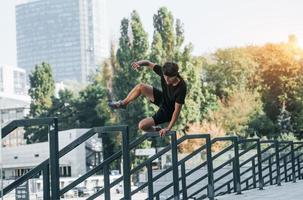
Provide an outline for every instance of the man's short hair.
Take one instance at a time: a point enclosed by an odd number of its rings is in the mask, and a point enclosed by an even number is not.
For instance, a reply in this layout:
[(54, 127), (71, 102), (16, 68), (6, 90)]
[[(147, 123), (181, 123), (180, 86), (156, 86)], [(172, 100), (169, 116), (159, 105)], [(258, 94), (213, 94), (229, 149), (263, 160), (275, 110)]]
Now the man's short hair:
[(178, 73), (179, 68), (177, 64), (172, 62), (166, 62), (163, 67), (163, 71), (164, 75), (171, 77), (179, 75), (179, 71)]

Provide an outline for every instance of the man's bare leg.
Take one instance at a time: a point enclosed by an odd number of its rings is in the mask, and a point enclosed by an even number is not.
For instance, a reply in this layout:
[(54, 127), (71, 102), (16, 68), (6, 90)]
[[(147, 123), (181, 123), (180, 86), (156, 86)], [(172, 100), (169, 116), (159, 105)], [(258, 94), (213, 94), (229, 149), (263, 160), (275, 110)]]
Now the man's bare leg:
[(152, 86), (145, 84), (141, 83), (137, 85), (136, 85), (129, 93), (127, 97), (122, 101), (124, 105), (128, 105), (130, 102), (134, 100), (141, 95), (143, 95), (149, 99), (150, 101), (154, 101), (153, 90)]
[(153, 102), (154, 101), (153, 90), (152, 86), (145, 84), (141, 83), (137, 85), (136, 85), (129, 93), (126, 98), (120, 101), (115, 102), (111, 102), (110, 101), (109, 106), (116, 109), (123, 108), (124, 108), (131, 102), (141, 95), (143, 95), (151, 101)]
[(147, 132), (151, 132), (154, 131), (152, 127), (155, 126), (155, 123), (153, 118), (149, 117), (147, 118), (146, 118), (140, 121), (138, 125), (138, 127), (139, 129)]
[(161, 128), (157, 126), (155, 126), (155, 123), (153, 118), (149, 117), (147, 118), (146, 118), (140, 121), (138, 127), (141, 130), (147, 132), (152, 132), (161, 130)]

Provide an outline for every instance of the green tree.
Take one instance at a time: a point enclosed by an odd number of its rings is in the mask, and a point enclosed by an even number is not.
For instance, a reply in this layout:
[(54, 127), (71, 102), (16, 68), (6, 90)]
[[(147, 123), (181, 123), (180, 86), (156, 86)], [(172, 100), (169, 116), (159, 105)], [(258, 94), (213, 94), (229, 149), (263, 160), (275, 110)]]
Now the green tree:
[(202, 114), (201, 110), (203, 110), (201, 100), (204, 98), (202, 91), (202, 82), (201, 78), (202, 66), (202, 61), (198, 59), (194, 59), (191, 54), (192, 54), (193, 45), (189, 44), (183, 47), (184, 39), (184, 28), (182, 23), (178, 18), (175, 23), (172, 13), (166, 8), (162, 6), (154, 16), (154, 35), (151, 52), (151, 57), (152, 61), (165, 62), (170, 61), (178, 63), (180, 70), (180, 74), (185, 80), (187, 84), (187, 93), (186, 102), (182, 109), (180, 116), (174, 129), (180, 130), (181, 132), (185, 133), (188, 128), (189, 124), (200, 122), (202, 118)]
[(92, 82), (94, 83), (88, 85), (84, 90), (80, 91), (79, 96), (75, 105), (76, 114), (77, 118), (76, 123), (76, 127), (83, 128), (89, 128), (99, 126), (104, 126), (107, 122), (109, 119), (109, 111), (105, 105), (106, 105), (107, 93), (106, 89), (100, 84), (96, 82)]
[(163, 49), (163, 44), (161, 36), (159, 32), (158, 31), (154, 31), (153, 40), (151, 46), (150, 61), (161, 64), (162, 63), (165, 56)]
[(284, 134), (293, 133), (294, 131), (291, 119), (291, 113), (289, 112), (285, 109), (285, 105), (282, 105), (281, 112), (278, 116), (277, 119), (278, 134), (280, 135)]
[(130, 63), (131, 57), (131, 43), (128, 31), (129, 27), (129, 20), (125, 18), (123, 20), (122, 18), (120, 32), (121, 35), (119, 39), (119, 46), (117, 52), (117, 60), (119, 65), (119, 69), (116, 70), (118, 70), (123, 68), (128, 69)]
[[(154, 63), (161, 64), (164, 62), (165, 53), (163, 49), (163, 44), (161, 36), (159, 32), (155, 30), (154, 32), (153, 39), (151, 46), (151, 52), (150, 50), (149, 60)], [(157, 88), (161, 88), (160, 80), (157, 74), (153, 73), (150, 73), (149, 80), (145, 80)]]
[(202, 91), (201, 89), (202, 85), (201, 74), (202, 68), (202, 64), (198, 59), (194, 60), (191, 54), (193, 48), (191, 44), (185, 47), (181, 55), (180, 59), (178, 63), (180, 68), (181, 74), (187, 84), (187, 94), (184, 106), (183, 105), (182, 111), (178, 120), (177, 126), (176, 128), (184, 133), (187, 131), (189, 125), (191, 124), (200, 122), (202, 118), (201, 112), (202, 108), (201, 109)]
[[(185, 132), (188, 127), (188, 124), (193, 123), (200, 122), (202, 118), (210, 107), (215, 106), (216, 98), (207, 87), (202, 88), (202, 82), (201, 75), (205, 60), (192, 57), (192, 45), (190, 44), (183, 46), (184, 40), (184, 30), (183, 25), (179, 19), (175, 23), (172, 14), (167, 8), (163, 7), (158, 10), (157, 14), (154, 15), (154, 34), (150, 52), (148, 55), (148, 44), (147, 35), (144, 30), (137, 12), (132, 13), (130, 22), (126, 19), (121, 20), (121, 36), (119, 41), (119, 45), (117, 53), (117, 58), (119, 65), (115, 74), (113, 83), (115, 96), (118, 99), (123, 99), (128, 93), (130, 89), (140, 82), (147, 83), (157, 87), (161, 86), (158, 77), (147, 69), (143, 69), (138, 73), (133, 71), (130, 66), (131, 62), (147, 58), (156, 63), (161, 64), (167, 61), (172, 61), (178, 63), (181, 75), (187, 83), (188, 87), (188, 95), (186, 99), (186, 104), (183, 109), (177, 124), (174, 128)], [(132, 126), (137, 124), (140, 119), (147, 116), (151, 116), (158, 108), (153, 106), (145, 99), (137, 101), (129, 105), (126, 111), (118, 111), (121, 122)], [(137, 131), (137, 126), (130, 130)]]
[(302, 122), (303, 122), (302, 111), (298, 114), (297, 113), (297, 117), (296, 115), (293, 120), (293, 124), (295, 131), (294, 135), (295, 133), (297, 137), (302, 140), (303, 139), (303, 135)]
[(209, 89), (203, 86), (201, 77), (205, 59), (201, 58), (193, 58), (192, 53), (193, 47), (191, 43), (184, 46), (184, 39), (185, 41), (183, 24), (178, 18), (175, 23), (172, 13), (166, 8), (162, 6), (154, 16), (154, 27), (155, 29), (151, 52), (151, 57), (152, 61), (157, 61), (161, 62), (172, 61), (178, 63), (181, 75), (185, 80), (187, 84), (187, 93), (186, 102), (182, 109), (180, 116), (174, 129), (179, 130), (184, 133), (188, 130), (190, 124), (201, 122), (203, 117), (210, 108), (216, 104), (216, 98)]
[(260, 67), (258, 69), (258, 74), (260, 81), (262, 97), (264, 104), (264, 110), (270, 119), (276, 123), (278, 117), (281, 112), (283, 105), (285, 110), (291, 113), (296, 110), (296, 100), (300, 86), (300, 80), (302, 76), (302, 66), (297, 58), (296, 59), (295, 53), (292, 48), (290, 48), (289, 44), (285, 44), (268, 44), (255, 50), (252, 54), (254, 58), (258, 63)]
[(182, 20), (178, 19), (176, 21), (175, 36), (176, 34), (175, 41), (175, 45), (173, 49), (174, 49), (174, 60), (180, 60), (182, 55), (182, 49), (181, 49), (184, 42), (185, 37), (184, 34), (184, 26), (181, 21)]
[(214, 54), (214, 58), (212, 62), (205, 66), (206, 68), (206, 80), (213, 89), (218, 97), (222, 98), (226, 98), (231, 93), (236, 90), (242, 89), (248, 89), (253, 78), (258, 65), (246, 51), (242, 48), (229, 48), (227, 49), (221, 49), (217, 50)]
[(105, 59), (107, 60), (104, 60), (100, 67), (97, 71), (95, 77), (99, 82), (100, 80), (101, 85), (108, 89), (109, 90), (111, 89), (112, 83), (111, 84), (113, 74), (112, 65), (111, 67), (110, 59)]
[(251, 117), (248, 124), (247, 133), (251, 136), (256, 135), (259, 137), (265, 136), (268, 138), (272, 138), (275, 136), (277, 128), (276, 124), (270, 119), (267, 116), (264, 112), (259, 112), (261, 113), (257, 113)]
[(65, 90), (60, 90), (58, 94), (58, 97), (53, 96), (52, 99), (52, 105), (48, 110), (46, 115), (50, 117), (57, 117), (58, 119), (58, 125), (59, 131), (71, 129), (76, 128), (76, 124), (75, 123), (76, 117), (75, 112), (76, 114), (75, 103), (76, 99), (74, 93), (67, 89), (63, 89)]
[[(131, 68), (131, 63), (137, 60), (146, 59), (148, 55), (148, 40), (147, 33), (145, 32), (139, 16), (137, 12), (133, 11), (131, 14), (131, 21), (124, 19), (121, 22), (121, 35), (119, 41), (119, 46), (117, 52), (117, 58), (119, 65), (115, 74), (113, 81), (114, 95), (117, 99), (121, 99), (125, 98), (130, 90), (143, 80), (148, 78), (145, 78), (146, 74), (151, 72), (146, 72), (145, 69), (139, 73), (135, 71)], [(142, 99), (138, 99), (138, 100), (128, 105), (127, 111), (121, 111), (118, 113), (120, 118), (121, 123), (129, 125), (131, 134), (132, 137), (136, 135), (137, 129), (138, 131), (137, 125), (140, 120), (145, 117), (145, 107)], [(137, 109), (142, 108), (144, 109)]]
[[(52, 105), (52, 99), (54, 95), (55, 87), (51, 66), (43, 61), (41, 64), (35, 66), (35, 68), (29, 76), (30, 85), (29, 94), (31, 98), (30, 110), (29, 114), (26, 118), (33, 118), (46, 117), (48, 112)], [(48, 136), (47, 133), (47, 126), (39, 126), (37, 127), (25, 127), (25, 132), (24, 136), (28, 143), (42, 142), (47, 141)]]
[(93, 80), (97, 82), (103, 86), (105, 88), (106, 88), (108, 95), (108, 99), (112, 99), (113, 95), (113, 78), (115, 73), (117, 69), (117, 64), (118, 66), (115, 47), (112, 41), (110, 48), (110, 57), (104, 60), (97, 71), (96, 72)]
[(29, 76), (30, 85), (29, 94), (32, 100), (32, 101), (30, 105), (30, 112), (29, 116), (32, 117), (36, 117), (41, 115), (47, 111), (52, 105), (52, 97), (54, 96), (55, 88), (55, 84), (54, 82), (52, 70), (50, 65), (44, 62), (40, 63), (42, 64), (36, 65), (34, 70)]
[(136, 10), (131, 13), (131, 23), (130, 21), (131, 29), (131, 35), (132, 39), (131, 41), (132, 47), (131, 45), (132, 54), (132, 58), (133, 60), (137, 60), (146, 59), (149, 45), (148, 44), (148, 36), (144, 29), (139, 15)]
[(157, 14), (155, 14), (153, 18), (155, 31), (156, 31), (161, 35), (162, 41), (162, 47), (164, 51), (164, 60), (169, 61), (173, 60), (175, 49), (175, 40), (174, 25), (174, 21), (172, 13), (165, 7), (161, 7), (158, 11)]
[(292, 114), (291, 118), (292, 122), (292, 125), (294, 129), (294, 133), (300, 138), (302, 139), (303, 137), (303, 108), (302, 93), (299, 93), (296, 97), (294, 106), (296, 109), (290, 114)]
[[(209, 112), (208, 115), (208, 120), (213, 122), (223, 127), (227, 134), (233, 135), (237, 135), (244, 138), (248, 137), (250, 134), (254, 134), (256, 131), (255, 129), (254, 131), (256, 120), (254, 124), (251, 123), (254, 118), (259, 120), (262, 113), (262, 104), (260, 96), (257, 92), (253, 92), (245, 90), (234, 91), (230, 96), (227, 101), (219, 100), (217, 109)], [(251, 128), (249, 133), (247, 130)]]

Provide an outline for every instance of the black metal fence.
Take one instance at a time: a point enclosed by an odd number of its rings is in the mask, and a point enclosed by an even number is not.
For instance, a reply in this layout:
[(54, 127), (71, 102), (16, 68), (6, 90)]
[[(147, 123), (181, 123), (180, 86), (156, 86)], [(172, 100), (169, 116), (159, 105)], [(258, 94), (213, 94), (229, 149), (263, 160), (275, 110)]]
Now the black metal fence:
[(13, 131), (19, 127), (32, 126), (37, 126), (46, 125), (48, 128), (46, 133), (49, 137), (49, 149), (50, 149), (49, 153), (50, 157), (46, 160), (33, 169), (28, 172), (7, 186), (1, 191), (0, 196), (1, 197), (5, 195), (38, 174), (42, 172), (43, 176), (43, 198), (46, 199), (59, 199), (59, 164), (58, 141), (58, 118), (43, 118), (39, 119), (31, 119), (15, 120), (11, 122), (1, 129), (1, 137), (3, 138)]
[[(129, 136), (129, 131), (127, 126), (111, 126), (91, 128), (84, 134), (59, 151), (58, 148), (58, 122), (56, 118), (47, 118), (43, 119), (17, 120), (2, 128), (2, 139), (15, 129), (22, 126), (47, 125), (48, 127), (50, 154), (50, 158), (46, 160), (9, 185), (4, 188), (2, 196), (3, 196), (42, 171), (43, 176), (43, 195), (44, 199), (58, 199), (89, 177), (92, 176), (98, 172), (102, 171), (104, 176), (104, 187), (86, 199), (95, 199), (101, 195), (107, 200), (111, 199), (111, 189), (123, 182), (123, 199), (131, 200), (134, 195), (140, 191), (145, 190), (147, 194), (147, 199), (203, 199), (208, 198), (211, 200), (216, 196), (234, 192), (240, 195), (243, 190), (247, 190), (255, 188), (263, 189), (264, 186), (276, 184), (280, 186), (282, 182), (296, 182), (297, 179), (302, 179), (302, 153), (303, 142), (281, 141), (273, 140), (261, 141), (258, 139), (248, 139), (244, 140), (233, 136), (227, 137), (222, 137), (211, 139), (210, 134), (201, 134), (185, 135), (177, 139), (176, 131), (172, 131), (165, 137), (170, 137), (170, 144), (165, 147), (141, 163), (134, 165), (130, 152), (136, 148), (145, 141), (155, 137), (159, 137), (158, 133), (146, 133), (142, 135), (134, 140), (130, 141)], [(113, 133), (120, 133), (122, 137), (122, 144), (120, 150), (106, 159), (95, 167), (63, 188), (59, 188), (59, 159), (96, 134), (102, 137), (106, 134), (111, 134)], [(192, 152), (179, 160), (178, 152), (178, 148), (184, 141), (193, 139), (204, 140), (204, 143)], [(152, 165), (153, 161), (170, 152), (171, 156), (171, 166), (165, 169), (159, 171), (155, 174)], [(131, 177), (143, 169), (146, 169), (147, 175), (147, 181), (139, 186), (135, 189), (131, 190)], [(110, 164), (118, 160), (123, 162), (122, 175), (114, 181), (110, 181)], [(186, 163), (202, 153), (206, 156), (198, 165), (190, 168), (186, 167)], [(163, 176), (172, 176), (171, 181), (161, 188), (156, 190), (154, 186)], [(219, 152), (212, 153), (212, 146), (218, 142), (227, 142), (227, 146)], [(189, 181), (189, 177), (195, 176), (195, 173), (201, 174), (193, 180)], [(228, 152), (233, 152), (229, 158), (223, 157)], [(219, 159), (223, 160), (216, 167), (215, 164)]]

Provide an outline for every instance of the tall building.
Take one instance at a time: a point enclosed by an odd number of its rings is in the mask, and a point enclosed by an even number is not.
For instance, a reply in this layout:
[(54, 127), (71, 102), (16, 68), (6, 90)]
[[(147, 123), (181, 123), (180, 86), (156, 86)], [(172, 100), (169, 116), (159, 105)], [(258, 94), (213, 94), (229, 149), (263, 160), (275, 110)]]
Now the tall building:
[[(29, 106), (31, 100), (29, 95), (27, 95), (28, 87), (26, 84), (26, 74), (25, 70), (20, 68), (9, 66), (4, 66), (0, 65), (0, 102), (1, 118), (1, 123), (5, 123), (11, 120), (23, 118), (24, 116), (20, 110), (24, 110), (28, 110)], [(14, 115), (12, 111), (13, 109), (17, 113), (20, 111), (20, 114)], [(5, 109), (8, 112), (4, 112)]]
[[(9, 66), (0, 66), (0, 124), (4, 125), (9, 122), (16, 119), (20, 119), (24, 118), (24, 116), (28, 114), (31, 99), (27, 94), (28, 89), (26, 85), (26, 74), (25, 70), (20, 68)], [(16, 146), (24, 144), (25, 142), (23, 135), (24, 133), (23, 128), (19, 128), (14, 131), (2, 141), (2, 146)]]
[(0, 96), (4, 96), (5, 95), (8, 97), (18, 97), (20, 98), (26, 96), (27, 92), (26, 83), (26, 74), (25, 70), (20, 68), (9, 66), (4, 65), (0, 65)]
[(56, 82), (70, 80), (82, 82), (87, 82), (88, 78), (96, 68), (108, 54), (108, 46), (105, 7), (105, 0), (29, 0), (17, 2), (16, 8), (16, 21), (17, 43), (17, 52), (18, 66), (25, 69), (28, 73), (33, 69), (35, 65), (44, 61), (48, 63), (53, 67), (53, 71)]

